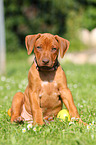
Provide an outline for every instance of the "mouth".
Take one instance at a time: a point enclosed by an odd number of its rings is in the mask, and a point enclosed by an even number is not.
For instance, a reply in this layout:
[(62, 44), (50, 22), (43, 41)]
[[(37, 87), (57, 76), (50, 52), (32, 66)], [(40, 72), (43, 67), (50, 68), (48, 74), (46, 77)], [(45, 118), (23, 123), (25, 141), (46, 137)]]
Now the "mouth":
[(60, 65), (57, 59), (56, 60), (54, 64), (52, 65), (38, 65), (36, 59), (37, 58), (34, 58), (34, 62), (37, 70), (42, 71), (52, 71), (57, 70), (58, 66)]

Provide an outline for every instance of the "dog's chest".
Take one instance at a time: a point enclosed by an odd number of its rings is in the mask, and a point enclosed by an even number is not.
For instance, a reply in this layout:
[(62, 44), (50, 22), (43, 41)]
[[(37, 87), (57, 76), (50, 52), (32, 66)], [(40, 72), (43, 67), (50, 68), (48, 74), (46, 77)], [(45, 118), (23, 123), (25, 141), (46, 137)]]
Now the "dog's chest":
[(40, 105), (43, 109), (45, 107), (49, 108), (55, 106), (53, 105), (57, 103), (55, 102), (58, 102), (60, 94), (59, 93), (58, 86), (56, 82), (57, 81), (41, 81), (41, 91), (39, 93)]

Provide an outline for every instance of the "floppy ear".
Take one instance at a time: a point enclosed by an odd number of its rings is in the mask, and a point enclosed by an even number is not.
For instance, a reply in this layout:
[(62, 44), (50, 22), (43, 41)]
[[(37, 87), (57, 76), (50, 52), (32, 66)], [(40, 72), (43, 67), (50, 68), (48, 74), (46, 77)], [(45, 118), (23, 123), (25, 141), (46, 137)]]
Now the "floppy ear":
[(64, 55), (65, 54), (69, 47), (69, 43), (70, 45), (69, 41), (63, 38), (58, 36), (59, 35), (55, 35), (55, 39), (57, 40), (59, 44), (60, 54), (60, 55), (62, 59)]
[(28, 55), (30, 55), (34, 47), (34, 45), (36, 41), (40, 36), (42, 34), (38, 33), (40, 34), (32, 35), (27, 35), (25, 38), (25, 44), (27, 49)]

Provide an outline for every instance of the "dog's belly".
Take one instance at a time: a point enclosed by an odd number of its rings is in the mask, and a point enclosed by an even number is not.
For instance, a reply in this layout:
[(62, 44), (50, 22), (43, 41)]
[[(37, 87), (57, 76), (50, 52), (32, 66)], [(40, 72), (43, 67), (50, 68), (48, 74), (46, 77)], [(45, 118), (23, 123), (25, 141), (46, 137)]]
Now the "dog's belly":
[[(60, 98), (60, 94), (59, 92), (57, 83), (54, 81), (52, 82), (42, 81), (40, 85), (40, 89), (41, 88), (39, 92), (37, 93), (39, 98), (38, 99), (41, 110), (42, 108), (43, 117), (50, 116), (56, 116), (58, 112), (62, 109), (62, 100)], [(26, 109), (27, 110), (23, 112), (23, 116), (26, 116), (24, 113), (25, 112), (25, 114), (26, 114), (26, 111), (29, 113), (31, 115), (32, 115), (31, 111), (30, 100), (29, 102), (28, 91), (28, 86), (25, 91), (25, 102), (24, 104)], [(30, 120), (30, 117), (29, 118)]]
[[(55, 99), (51, 99), (50, 96), (49, 99), (41, 99), (41, 103), (40, 103), (40, 106), (42, 110), (43, 115), (45, 118), (46, 116), (56, 116), (58, 113), (62, 109), (62, 101), (55, 98)], [(49, 100), (50, 99), (50, 100)], [(56, 99), (56, 100), (55, 99)], [(43, 101), (44, 100), (44, 101)]]
[(60, 94), (59, 92), (57, 83), (55, 81), (51, 82), (43, 81), (41, 84), (41, 92), (39, 94), (39, 102), (41, 109), (42, 107), (43, 116), (54, 116), (52, 115), (56, 116), (59, 111), (61, 110), (62, 106), (62, 100), (60, 98)]

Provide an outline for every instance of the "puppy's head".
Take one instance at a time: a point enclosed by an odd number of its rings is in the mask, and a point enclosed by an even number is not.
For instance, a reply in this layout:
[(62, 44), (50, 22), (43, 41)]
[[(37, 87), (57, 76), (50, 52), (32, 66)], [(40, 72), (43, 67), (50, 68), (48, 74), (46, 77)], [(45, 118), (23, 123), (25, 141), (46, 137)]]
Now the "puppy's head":
[(30, 55), (34, 47), (34, 51), (36, 58), (37, 63), (39, 67), (43, 67), (52, 68), (57, 60), (58, 54), (60, 49), (60, 55), (62, 59), (64, 55), (65, 54), (69, 47), (69, 41), (65, 39), (60, 37), (57, 35), (54, 36), (54, 35), (47, 33), (43, 33), (45, 34), (30, 35), (26, 36), (25, 41), (26, 46), (28, 54), (29, 55)]

